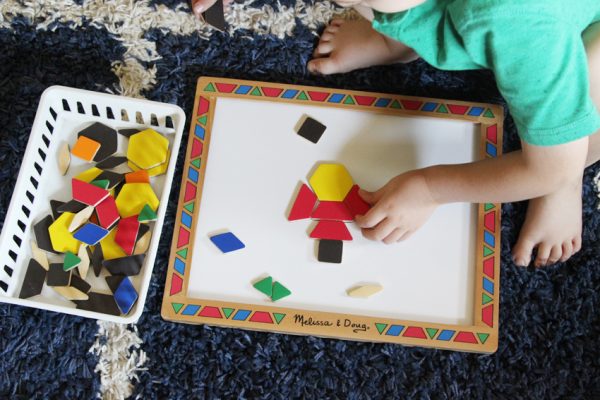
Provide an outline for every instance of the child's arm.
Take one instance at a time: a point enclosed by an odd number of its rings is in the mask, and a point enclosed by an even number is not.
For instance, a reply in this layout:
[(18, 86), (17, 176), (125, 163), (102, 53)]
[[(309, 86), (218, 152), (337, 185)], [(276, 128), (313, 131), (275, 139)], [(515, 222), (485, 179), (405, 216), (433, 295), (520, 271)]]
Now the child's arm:
[(356, 222), (363, 230), (365, 237), (390, 243), (407, 238), (425, 222), (438, 205), (453, 202), (513, 202), (543, 196), (556, 191), (565, 185), (576, 185), (580, 184), (588, 149), (588, 137), (565, 144), (545, 147), (523, 144), (523, 150), (510, 153), (497, 158), (484, 160), (466, 164), (450, 165), (440, 165), (408, 172), (394, 178), (375, 193), (362, 192), (363, 198), (374, 206), (366, 215), (357, 217)]

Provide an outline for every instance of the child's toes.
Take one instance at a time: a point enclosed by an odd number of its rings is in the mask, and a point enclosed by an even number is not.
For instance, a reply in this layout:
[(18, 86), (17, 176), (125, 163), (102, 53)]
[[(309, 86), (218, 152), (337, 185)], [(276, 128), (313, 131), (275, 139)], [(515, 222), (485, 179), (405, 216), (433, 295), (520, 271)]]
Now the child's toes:
[(321, 74), (325, 75), (334, 73), (339, 71), (339, 67), (336, 59), (332, 57), (327, 57), (325, 58), (320, 58), (311, 60), (307, 65), (308, 69), (311, 73)]
[(552, 247), (552, 246), (545, 242), (543, 242), (538, 245), (536, 258), (534, 262), (535, 267), (541, 267), (546, 265), (548, 261)]
[(581, 249), (581, 237), (579, 234), (579, 236), (572, 240), (573, 249), (572, 253), (574, 254), (580, 251)]
[(520, 238), (513, 248), (513, 259), (516, 265), (524, 267), (528, 266), (531, 261), (531, 256), (536, 243), (530, 240), (522, 238)]
[(557, 245), (552, 246), (550, 254), (548, 258), (547, 266), (548, 265), (554, 264), (557, 262), (561, 259), (563, 253), (561, 244), (557, 244)]
[(562, 244), (562, 255), (560, 259), (560, 262), (564, 262), (570, 258), (573, 253), (573, 242), (571, 241), (567, 241)]

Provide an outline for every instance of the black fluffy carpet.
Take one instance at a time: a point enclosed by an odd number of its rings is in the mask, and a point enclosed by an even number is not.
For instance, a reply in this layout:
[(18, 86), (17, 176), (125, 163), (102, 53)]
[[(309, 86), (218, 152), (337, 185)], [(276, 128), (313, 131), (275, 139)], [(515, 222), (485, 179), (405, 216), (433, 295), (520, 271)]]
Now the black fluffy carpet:
[[(399, 345), (364, 343), (178, 324), (162, 321), (160, 310), (182, 166), (182, 148), (145, 310), (137, 326), (147, 360), (134, 385), (133, 399), (179, 399), (196, 398), (285, 399), (292, 398), (331, 399), (405, 398), (428, 399), (600, 399), (600, 216), (597, 193), (592, 180), (600, 171), (598, 163), (585, 172), (583, 195), (583, 249), (566, 263), (535, 270), (516, 267), (511, 260), (510, 247), (515, 243), (527, 204), (504, 204), (502, 218), (502, 248), (500, 334), (498, 351), (492, 356), (404, 347)], [(293, 34), (282, 39), (248, 30), (212, 34), (207, 41), (200, 34), (176, 35), (164, 28), (148, 29), (144, 38), (156, 43), (160, 59), (151, 63), (157, 67), (157, 84), (142, 93), (148, 99), (175, 103), (191, 113), (197, 76), (206, 75), (487, 102), (503, 103), (490, 72), (478, 71), (450, 73), (437, 70), (422, 62), (374, 68), (331, 77), (318, 77), (307, 74), (306, 65), (318, 37), (297, 18)], [(0, 30), (0, 186), (0, 221), (4, 220), (41, 93), (52, 84), (101, 91), (114, 91), (120, 81), (111, 70), (111, 62), (123, 60), (126, 48), (103, 27), (84, 22), (80, 28), (58, 21), (48, 29), (37, 29), (40, 21), (23, 16), (12, 16)], [(95, 321), (0, 303), (0, 399), (95, 398), (100, 391), (100, 377), (94, 370), (98, 358), (89, 352), (98, 329)], [(518, 148), (518, 140), (513, 123), (507, 115), (504, 152)], [(253, 9), (268, 3), (275, 9), (296, 4), (291, 0), (253, 2)], [(180, 1), (160, 1), (174, 10)]]

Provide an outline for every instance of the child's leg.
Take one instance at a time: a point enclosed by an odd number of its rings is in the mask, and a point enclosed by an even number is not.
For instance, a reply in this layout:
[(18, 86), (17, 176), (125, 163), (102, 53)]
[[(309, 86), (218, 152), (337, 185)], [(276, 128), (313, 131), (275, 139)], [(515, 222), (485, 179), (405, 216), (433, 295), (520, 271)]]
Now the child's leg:
[(371, 27), (371, 23), (365, 19), (350, 21), (336, 19), (326, 28), (320, 38), (319, 43), (313, 54), (314, 58), (308, 64), (309, 71), (313, 73), (328, 74), (348, 72), (357, 69), (377, 65), (382, 65), (400, 62), (408, 62), (418, 58), (412, 49), (377, 32)]
[[(525, 266), (530, 263), (533, 249), (537, 247), (537, 256), (535, 260), (535, 265), (540, 266), (566, 260), (581, 248), (581, 184), (577, 184), (546, 196), (530, 200), (527, 213), (526, 219), (520, 233), (519, 238), (513, 249), (513, 254), (516, 264)], [(594, 99), (596, 106), (600, 111), (600, 22), (587, 30), (584, 36), (588, 55), (591, 94)], [(600, 132), (597, 132), (589, 137), (589, 146), (586, 167), (600, 160)]]

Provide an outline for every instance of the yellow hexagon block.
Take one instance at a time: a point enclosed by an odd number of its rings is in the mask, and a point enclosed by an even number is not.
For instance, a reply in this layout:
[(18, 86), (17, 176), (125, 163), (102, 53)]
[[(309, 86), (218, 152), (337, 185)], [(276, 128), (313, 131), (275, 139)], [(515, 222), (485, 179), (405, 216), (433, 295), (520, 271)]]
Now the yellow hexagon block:
[[(156, 176), (164, 174), (167, 170), (169, 165), (170, 151), (167, 152), (167, 157), (164, 163), (149, 169), (145, 169), (150, 177)], [(129, 160), (128, 165), (133, 171), (137, 171), (141, 169), (141, 168), (134, 164), (134, 163), (130, 161)]]
[(168, 140), (163, 136), (152, 129), (147, 129), (133, 135), (129, 138), (129, 143), (127, 151), (127, 159), (142, 169), (149, 169), (158, 166), (166, 161), (169, 144)]
[(343, 201), (347, 194), (353, 186), (353, 180), (346, 168), (340, 164), (320, 164), (309, 180), (311, 186), (320, 201)]
[(64, 212), (49, 226), (49, 234), (52, 246), (55, 251), (63, 253), (67, 251), (77, 254), (80, 246), (81, 242), (74, 238), (72, 233), (68, 229), (75, 215), (74, 213)]
[(150, 184), (146, 183), (128, 183), (123, 186), (116, 199), (116, 204), (119, 214), (123, 218), (125, 218), (139, 214), (146, 203), (155, 211), (158, 209), (159, 201)]
[(115, 241), (117, 230), (115, 227), (111, 232), (102, 239), (99, 244), (101, 246), (103, 258), (106, 260), (109, 260), (117, 258), (126, 257), (127, 255), (119, 245)]

